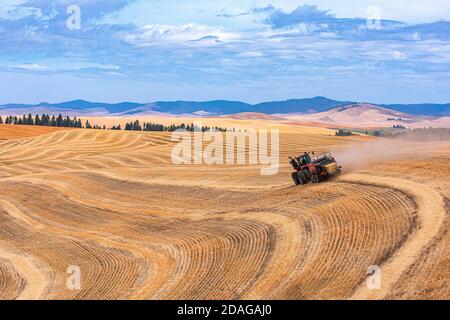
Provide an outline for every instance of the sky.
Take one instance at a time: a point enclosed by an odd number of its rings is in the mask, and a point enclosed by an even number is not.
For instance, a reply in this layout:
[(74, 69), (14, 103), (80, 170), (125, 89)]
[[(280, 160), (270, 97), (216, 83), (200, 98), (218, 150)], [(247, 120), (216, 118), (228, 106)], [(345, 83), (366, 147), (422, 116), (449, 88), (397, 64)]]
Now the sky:
[(283, 0), (191, 0), (2, 0), (0, 4), (0, 104), (19, 103), (59, 102), (80, 99), (102, 102), (132, 101), (141, 103), (165, 100), (190, 100), (201, 101), (221, 99), (256, 102), (323, 96), (340, 100), (380, 103), (420, 103), (425, 102), (450, 103), (450, 0), (380, 0), (338, 1), (327, 0), (305, 1)]

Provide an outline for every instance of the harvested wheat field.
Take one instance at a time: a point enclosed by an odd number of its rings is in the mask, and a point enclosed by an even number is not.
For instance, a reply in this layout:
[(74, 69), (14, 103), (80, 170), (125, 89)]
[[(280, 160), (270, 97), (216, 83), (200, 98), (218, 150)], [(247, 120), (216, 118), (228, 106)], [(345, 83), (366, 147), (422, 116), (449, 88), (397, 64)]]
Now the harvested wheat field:
[[(285, 126), (280, 136), (280, 174), (262, 177), (258, 165), (206, 165), (174, 166), (170, 155), (174, 144), (169, 133), (132, 132), (73, 129), (22, 136), (14, 134), (15, 126), (0, 126), (0, 299), (413, 299), (450, 299), (450, 144), (423, 145), (403, 142), (392, 158), (374, 156), (363, 165), (353, 163), (348, 151), (381, 143), (367, 137), (335, 137), (332, 130)], [(332, 151), (343, 159), (344, 175), (327, 183), (297, 187), (292, 184), (287, 157), (305, 151)], [(366, 286), (367, 270), (372, 264), (381, 267), (381, 289), (371, 290)], [(72, 265), (79, 266), (81, 273), (81, 290), (70, 290), (67, 286), (67, 268)]]
[(53, 127), (35, 126), (22, 126), (18, 125), (14, 127), (14, 130), (11, 130), (10, 126), (4, 125), (0, 125), (0, 142), (6, 140), (16, 139), (37, 136), (62, 130), (67, 130), (68, 128)]

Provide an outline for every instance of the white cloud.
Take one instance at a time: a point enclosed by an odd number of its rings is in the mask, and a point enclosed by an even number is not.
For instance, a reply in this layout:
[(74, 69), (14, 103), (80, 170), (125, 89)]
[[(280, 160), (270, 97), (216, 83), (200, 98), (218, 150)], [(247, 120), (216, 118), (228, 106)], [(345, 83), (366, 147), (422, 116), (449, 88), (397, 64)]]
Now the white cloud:
[(111, 64), (103, 64), (84, 62), (79, 62), (73, 61), (71, 62), (67, 61), (62, 60), (58, 61), (50, 61), (46, 64), (36, 63), (24, 63), (16, 65), (10, 66), (8, 68), (32, 71), (60, 72), (73, 71), (78, 71), (88, 69), (95, 69), (111, 71), (115, 71), (120, 70), (120, 66), (115, 65)]
[(243, 52), (236, 55), (237, 57), (246, 58), (254, 58), (263, 57), (264, 55), (263, 53), (256, 51), (245, 51), (247, 52)]
[(67, 67), (70, 68), (73, 70), (78, 70), (90, 68), (108, 70), (119, 70), (121, 69), (120, 66), (115, 65), (111, 64), (106, 64), (88, 63), (80, 63), (80, 64), (70, 67), (71, 66)]
[(126, 35), (125, 40), (134, 45), (139, 46), (150, 46), (160, 44), (196, 44), (193, 42), (198, 42), (199, 45), (204, 41), (211, 43), (218, 43), (238, 40), (241, 37), (236, 33), (228, 31), (221, 27), (212, 27), (190, 23), (183, 25), (148, 25), (138, 29), (135, 33)]
[(421, 37), (419, 32), (415, 32), (412, 36), (412, 38), (414, 41), (418, 41), (421, 40)]
[(33, 15), (39, 18), (42, 18), (42, 14), (41, 10), (37, 8), (25, 7), (17, 7), (11, 6), (9, 7), (4, 7), (0, 8), (0, 19), (3, 19), (12, 21), (19, 20), (26, 17), (33, 16)]
[(403, 60), (407, 58), (407, 56), (403, 53), (399, 51), (393, 51), (392, 55), (394, 59), (399, 60)]
[(26, 1), (24, 0), (2, 0), (2, 2), (0, 6), (0, 19), (7, 19), (10, 14), (11, 10), (12, 10), (17, 6), (22, 4)]
[(30, 70), (35, 71), (46, 70), (47, 68), (48, 67), (39, 64), (33, 63), (35, 64), (25, 63), (23, 64), (21, 64), (13, 66), (13, 68), (25, 70)]

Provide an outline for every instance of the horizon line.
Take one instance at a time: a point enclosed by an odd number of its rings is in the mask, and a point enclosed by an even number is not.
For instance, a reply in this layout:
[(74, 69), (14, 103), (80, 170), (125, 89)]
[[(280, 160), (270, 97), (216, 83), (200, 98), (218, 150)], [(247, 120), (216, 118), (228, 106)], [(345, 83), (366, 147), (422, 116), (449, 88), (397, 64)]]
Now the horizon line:
[(164, 99), (147, 102), (140, 102), (127, 100), (123, 100), (116, 102), (106, 102), (90, 100), (82, 98), (70, 100), (71, 99), (57, 102), (52, 102), (44, 101), (28, 103), (24, 102), (13, 102), (1, 103), (0, 106), (13, 105), (41, 106), (47, 104), (54, 105), (72, 102), (85, 102), (95, 104), (106, 104), (113, 105), (125, 103), (144, 105), (158, 103), (168, 103), (185, 102), (200, 103), (217, 102), (221, 101), (226, 102), (234, 102), (247, 104), (253, 106), (265, 103), (285, 102), (295, 100), (311, 100), (319, 98), (351, 104), (356, 103), (364, 103), (376, 105), (423, 105), (427, 104), (446, 105), (450, 104), (450, 102), (413, 102), (407, 103), (397, 102), (381, 103), (366, 101), (362, 101), (342, 99), (335, 99), (324, 96), (313, 96), (315, 97), (297, 98), (290, 98), (274, 100), (264, 100), (254, 103), (243, 100), (216, 99), (200, 100), (183, 99), (163, 100)]

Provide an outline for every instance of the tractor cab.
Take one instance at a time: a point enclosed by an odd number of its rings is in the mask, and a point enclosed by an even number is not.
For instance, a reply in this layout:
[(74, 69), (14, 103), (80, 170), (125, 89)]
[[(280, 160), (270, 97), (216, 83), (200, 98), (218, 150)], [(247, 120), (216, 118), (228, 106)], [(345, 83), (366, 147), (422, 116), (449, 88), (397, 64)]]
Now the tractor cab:
[(299, 158), (302, 165), (306, 165), (311, 164), (312, 161), (310, 155), (306, 153), (304, 155)]
[(307, 153), (305, 153), (305, 154), (296, 158), (294, 158), (290, 157), (290, 162), (294, 170), (298, 170), (302, 168), (304, 166), (308, 165), (312, 163), (312, 160), (309, 154)]

